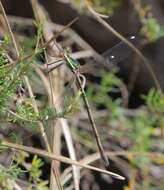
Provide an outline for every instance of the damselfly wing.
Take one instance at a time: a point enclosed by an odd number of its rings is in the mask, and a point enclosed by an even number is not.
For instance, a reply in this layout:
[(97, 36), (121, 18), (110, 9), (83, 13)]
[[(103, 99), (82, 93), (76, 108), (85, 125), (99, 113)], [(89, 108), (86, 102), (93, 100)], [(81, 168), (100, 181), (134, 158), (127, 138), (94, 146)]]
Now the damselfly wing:
[[(113, 47), (105, 51), (102, 55), (102, 56), (104, 59), (101, 63), (94, 60), (90, 61), (81, 67), (80, 72), (85, 73), (93, 73), (94, 69), (95, 68), (99, 69), (104, 67), (110, 69), (114, 67), (117, 67), (117, 63), (118, 63), (124, 60), (130, 56), (133, 52), (132, 48), (127, 45), (126, 43), (121, 41)], [(134, 45), (138, 45), (139, 40), (135, 37), (137, 36), (131, 36), (127, 39)]]

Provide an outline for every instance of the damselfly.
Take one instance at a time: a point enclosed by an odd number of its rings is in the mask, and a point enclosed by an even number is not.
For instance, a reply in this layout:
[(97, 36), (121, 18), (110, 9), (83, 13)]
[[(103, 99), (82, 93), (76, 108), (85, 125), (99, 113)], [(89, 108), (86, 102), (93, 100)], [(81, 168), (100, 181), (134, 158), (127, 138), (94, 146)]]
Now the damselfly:
[[(83, 78), (84, 79), (85, 78), (80, 72), (80, 67), (81, 67), (77, 60), (73, 59), (68, 53), (57, 45), (63, 57), (64, 61), (72, 72), (76, 77), (77, 82), (79, 89), (80, 92), (83, 98), (84, 102), (85, 103), (88, 116), (88, 117), (90, 121), (95, 138), (97, 143), (101, 158), (103, 161), (106, 168), (109, 168), (109, 162), (102, 145), (100, 138), (98, 134), (97, 128), (92, 114), (91, 110), (84, 88), (85, 87)], [(106, 61), (107, 62), (102, 64), (108, 64), (109, 67), (118, 61), (119, 61), (127, 57), (132, 51), (126, 44), (121, 42), (110, 50), (106, 51), (103, 55)], [(136, 38), (133, 36), (129, 38), (129, 40), (134, 41)], [(92, 66), (94, 66), (94, 64), (89, 64)], [(125, 53), (122, 53), (120, 52), (122, 51)], [(120, 53), (121, 54), (121, 58), (120, 55)]]
[[(74, 59), (67, 54), (67, 58), (69, 57), (69, 59), (68, 60), (72, 62), (72, 63), (71, 62), (72, 67), (74, 62), (74, 68), (76, 64), (76, 68), (78, 66), (80, 73), (93, 73), (97, 67), (98, 69), (105, 68), (110, 69), (114, 67), (117, 67), (117, 63), (118, 63), (124, 60), (130, 56), (133, 52), (133, 51), (128, 45), (121, 41), (113, 47), (107, 50), (103, 53), (102, 54), (102, 59), (101, 63), (98, 61), (94, 59), (93, 60), (89, 60), (87, 63), (82, 66)], [(63, 64), (64, 63), (62, 59), (59, 59), (58, 61), (52, 64), (48, 65), (47, 71), (49, 72), (54, 69)], [(134, 36), (130, 36), (128, 39), (131, 43), (135, 45), (138, 44), (139, 39)]]

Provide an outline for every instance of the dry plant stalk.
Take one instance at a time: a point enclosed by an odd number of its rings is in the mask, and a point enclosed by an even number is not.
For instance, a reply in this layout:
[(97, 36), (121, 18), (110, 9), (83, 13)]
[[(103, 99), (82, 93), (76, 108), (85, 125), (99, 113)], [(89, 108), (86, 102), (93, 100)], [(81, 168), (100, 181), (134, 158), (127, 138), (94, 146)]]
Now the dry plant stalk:
[[(51, 166), (50, 186), (50, 189), (54, 189), (57, 188), (61, 190), (63, 189), (60, 179), (60, 176), (58, 168), (58, 163), (55, 162), (57, 161), (52, 161)], [(39, 23), (41, 23), (41, 21), (45, 22), (43, 24), (43, 32), (45, 38), (46, 23), (45, 25), (46, 19), (46, 17), (42, 11), (42, 10), (37, 1), (35, 0), (31, 0), (31, 3), (36, 20)], [(52, 80), (52, 76), (53, 75), (49, 76), (50, 84), (51, 93), (50, 96), (52, 96), (48, 99), (51, 99), (51, 102), (54, 108), (55, 104), (54, 106), (54, 100), (56, 97), (57, 96), (58, 98), (58, 95), (54, 93), (56, 92), (60, 92), (60, 90), (61, 86), (60, 88), (57, 81), (54, 86), (52, 81), (55, 81), (59, 79), (55, 78), (54, 79), (56, 80)], [(60, 137), (60, 129), (56, 130), (56, 133), (55, 130), (56, 126), (55, 125), (55, 121), (53, 121), (53, 125), (52, 130), (53, 138), (52, 136), (53, 142), (52, 149), (49, 151), (52, 152), (55, 154), (59, 153), (60, 150), (56, 152), (54, 150), (54, 138), (57, 143), (58, 141), (58, 146), (56, 143), (56, 147), (59, 147)], [(48, 61), (48, 56), (46, 50), (44, 50), (44, 53), (45, 57), (47, 63)], [(41, 40), (41, 46), (44, 46), (43, 44), (43, 37)], [(48, 40), (51, 45), (51, 42), (55, 39)], [(56, 53), (56, 49), (53, 49), (55, 53)], [(58, 89), (54, 89), (55, 86)], [(54, 136), (57, 134), (58, 134), (56, 137)], [(47, 45), (45, 45), (46, 48)], [(57, 72), (56, 70), (55, 72)]]
[(66, 157), (62, 156), (58, 156), (43, 150), (37, 149), (32, 147), (22, 146), (24, 145), (20, 145), (13, 143), (3, 141), (5, 142), (1, 143), (2, 146), (12, 148), (18, 150), (26, 151), (30, 153), (35, 154), (48, 158), (52, 160), (54, 160), (65, 163), (74, 165), (85, 168), (100, 172), (111, 176), (118, 179), (122, 180), (126, 180), (125, 179), (124, 177), (109, 171), (101, 169), (98, 168), (93, 166), (82, 164), (80, 162), (73, 160), (70, 159)]

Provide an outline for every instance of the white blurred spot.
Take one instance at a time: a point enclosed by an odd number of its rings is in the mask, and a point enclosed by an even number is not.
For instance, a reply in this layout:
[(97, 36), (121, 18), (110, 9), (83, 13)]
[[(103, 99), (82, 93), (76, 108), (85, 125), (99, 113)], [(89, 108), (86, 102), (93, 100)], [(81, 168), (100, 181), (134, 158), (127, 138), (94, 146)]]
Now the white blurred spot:
[(111, 55), (110, 58), (113, 59), (116, 57), (113, 55)]
[(136, 37), (135, 36), (131, 36), (130, 39), (135, 39)]

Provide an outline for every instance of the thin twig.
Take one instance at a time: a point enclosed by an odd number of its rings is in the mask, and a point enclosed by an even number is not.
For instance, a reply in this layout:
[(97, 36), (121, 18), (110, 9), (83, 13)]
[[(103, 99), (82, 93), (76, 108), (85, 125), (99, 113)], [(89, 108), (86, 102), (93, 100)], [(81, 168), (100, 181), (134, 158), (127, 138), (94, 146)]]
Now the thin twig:
[(8, 141), (3, 141), (1, 144), (1, 146), (3, 146), (16, 149), (16, 150), (20, 150), (25, 151), (30, 153), (39, 155), (50, 159), (69, 164), (74, 165), (85, 168), (100, 172), (105, 174), (110, 175), (115, 178), (121, 180), (125, 180), (125, 178), (124, 177), (112, 172), (106, 170), (100, 169), (96, 167), (88, 165), (82, 164), (79, 162), (63, 156), (59, 156), (58, 154), (58, 156), (43, 150), (38, 149), (31, 147), (29, 147), (13, 143), (7, 142)]
[(54, 42), (54, 41), (64, 30), (68, 28), (73, 24), (80, 18), (77, 17), (74, 19), (62, 28), (61, 31), (56, 34), (57, 35), (52, 36), (52, 38), (40, 47), (42, 48), (40, 49), (44, 49), (45, 48), (53, 42)]
[[(32, 102), (35, 113), (37, 113), (38, 115), (39, 112), (37, 104), (35, 100), (31, 86), (29, 80), (27, 76), (24, 77), (26, 83), (30, 98), (32, 99)], [(43, 137), (46, 147), (46, 148), (49, 152), (51, 151), (47, 136), (45, 133), (45, 130), (42, 122), (39, 122), (39, 125), (42, 137)]]
[[(71, 159), (76, 160), (77, 160), (74, 145), (73, 147), (73, 142), (69, 126), (68, 127), (68, 123), (65, 119), (61, 118), (60, 121), (63, 131), (63, 135), (64, 134), (68, 149), (69, 153)], [(79, 181), (80, 183), (79, 178), (80, 178), (79, 171), (79, 169), (77, 173), (77, 170), (75, 166), (72, 166), (73, 170), (73, 172), (72, 170), (74, 178), (74, 183), (76, 190), (79, 190)]]
[[(64, 30), (61, 34), (72, 39), (76, 43), (83, 49), (87, 51), (93, 52), (92, 53), (93, 57), (98, 61), (101, 62), (102, 60), (102, 56), (97, 53), (92, 47), (73, 30), (71, 28), (67, 28), (67, 30)], [(25, 18), (24, 17), (23, 22), (21, 17), (12, 16), (8, 16), (8, 18), (11, 24), (16, 25), (14, 24), (22, 25), (26, 24), (27, 26), (25, 27), (33, 27), (34, 25), (34, 20), (29, 18)], [(64, 26), (62, 25), (57, 24), (50, 21), (51, 20), (46, 20), (46, 23), (51, 30), (56, 33), (60, 33)]]
[[(124, 156), (128, 158), (132, 158), (132, 159), (137, 156), (145, 156), (151, 158), (153, 160), (157, 159), (158, 161), (158, 158), (164, 159), (164, 155), (162, 153), (152, 152), (144, 152), (140, 151), (142, 152), (125, 151), (108, 151), (104, 153), (108, 154), (106, 155), (112, 156), (111, 158), (112, 160), (112, 157), (119, 156)], [(87, 164), (87, 165), (92, 163), (95, 162), (100, 159), (100, 155), (99, 153), (96, 153), (89, 155), (86, 157), (78, 161), (82, 164)], [(69, 167), (68, 166), (67, 171), (70, 171), (71, 167)], [(66, 182), (67, 183), (70, 179), (69, 177)], [(65, 176), (61, 176), (62, 179)], [(115, 160), (114, 158), (113, 160)]]
[[(63, 189), (62, 186), (60, 179), (59, 171), (58, 170), (57, 164), (54, 160), (51, 164), (51, 168), (50, 183), (50, 189), (57, 188), (55, 187), (56, 185), (57, 184), (58, 189), (62, 190)], [(40, 22), (40, 20), (38, 12), (39, 10), (37, 9), (41, 8), (36, 6), (38, 6), (38, 2), (35, 0), (31, 0), (31, 3), (33, 10), (36, 20)], [(47, 57), (46, 52), (44, 49), (45, 58), (47, 63), (47, 59), (46, 59)], [(41, 45), (43, 45), (43, 38), (41, 38)], [(50, 85), (50, 90), (52, 91), (51, 87)], [(51, 149), (49, 149), (49, 152), (51, 152)], [(55, 181), (54, 179), (55, 177)], [(56, 181), (56, 184), (55, 183)]]
[[(53, 37), (39, 48), (41, 50), (42, 50), (46, 49), (59, 35), (69, 27), (75, 22), (79, 19), (77, 18), (76, 18), (70, 22), (61, 29), (57, 34), (52, 36)], [(39, 53), (37, 52), (33, 52), (35, 53), (32, 53), (24, 57), (19, 57), (14, 61), (12, 62), (12, 66), (13, 66), (17, 63), (21, 61), (22, 62), (27, 60), (31, 58), (37, 54)]]
[(85, 0), (86, 6), (95, 19), (101, 24), (108, 30), (113, 34), (116, 36), (130, 47), (131, 47), (134, 52), (139, 56), (144, 63), (151, 75), (153, 79), (157, 89), (162, 93), (162, 89), (160, 84), (151, 66), (150, 66), (148, 61), (138, 49), (130, 42), (118, 32), (111, 26), (105, 21), (95, 12), (91, 6), (89, 1), (87, 0)]

